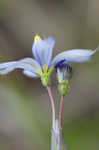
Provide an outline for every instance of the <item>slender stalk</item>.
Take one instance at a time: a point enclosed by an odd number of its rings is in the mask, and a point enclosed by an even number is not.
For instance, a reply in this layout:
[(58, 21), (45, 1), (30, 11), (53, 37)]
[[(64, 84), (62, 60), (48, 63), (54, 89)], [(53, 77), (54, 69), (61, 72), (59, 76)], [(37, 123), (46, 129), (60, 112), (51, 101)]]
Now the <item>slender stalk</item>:
[(62, 116), (63, 110), (64, 98), (64, 96), (61, 96), (60, 104), (59, 111), (59, 127), (61, 131), (62, 127), (62, 118), (63, 114)]
[(57, 150), (61, 150), (61, 144), (60, 133), (61, 131), (59, 127), (59, 132), (57, 144)]
[(55, 106), (52, 92), (50, 86), (47, 86), (47, 89), (50, 99), (52, 111), (52, 127), (54, 130), (55, 124)]
[(64, 96), (61, 97), (60, 107), (59, 114), (59, 120), (56, 119), (55, 121), (55, 108), (54, 101), (52, 93), (50, 86), (47, 86), (47, 89), (50, 99), (52, 111), (52, 123), (51, 138), (51, 150), (66, 150), (66, 148), (63, 143), (62, 138), (62, 114), (63, 110)]
[(62, 118), (63, 108), (64, 100), (64, 96), (61, 96), (60, 104), (59, 109), (59, 132), (58, 139), (57, 150), (60, 150), (61, 148), (61, 136), (62, 132), (61, 134), (62, 130)]

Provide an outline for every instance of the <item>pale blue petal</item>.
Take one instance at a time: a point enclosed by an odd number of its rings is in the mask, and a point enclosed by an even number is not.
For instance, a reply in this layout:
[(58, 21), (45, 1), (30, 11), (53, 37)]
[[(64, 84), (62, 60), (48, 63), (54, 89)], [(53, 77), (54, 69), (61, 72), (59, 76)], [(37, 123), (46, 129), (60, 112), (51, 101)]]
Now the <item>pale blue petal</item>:
[(61, 53), (60, 53), (54, 57), (51, 64), (55, 64), (59, 61), (63, 60), (64, 59), (68, 62), (83, 62), (88, 61), (91, 57), (96, 51), (97, 50), (91, 51), (93, 50), (79, 49), (74, 49), (72, 50), (65, 51)]
[(0, 75), (5, 75), (14, 70), (14, 68), (13, 68), (16, 63), (15, 61), (11, 62), (0, 63)]
[(42, 71), (41, 68), (41, 67), (38, 63), (38, 62), (31, 58), (25, 58), (23, 59), (22, 59), (18, 61), (8, 62), (4, 63), (0, 63), (0, 74), (2, 75), (7, 74), (15, 69), (19, 68), (22, 69), (29, 71), (33, 73), (37, 72), (35, 71), (37, 70)]
[(18, 61), (17, 62), (16, 68), (19, 68), (24, 69), (30, 71), (34, 70), (35, 73), (37, 68), (38, 69), (42, 72), (42, 70), (40, 64), (35, 60), (31, 58), (25, 58), (23, 59), (22, 59)]
[(40, 63), (40, 65), (46, 64), (49, 65), (51, 61), (53, 48), (55, 43), (55, 40), (51, 37), (48, 38), (43, 40), (41, 39), (35, 40), (32, 47), (32, 51), (36, 60)]
[(24, 75), (25, 75), (31, 78), (39, 78), (39, 76), (35, 73), (25, 70), (23, 70)]
[(16, 61), (11, 61), (13, 62), (8, 62), (0, 63), (0, 69), (2, 69), (9, 66), (10, 65), (12, 65), (16, 64)]

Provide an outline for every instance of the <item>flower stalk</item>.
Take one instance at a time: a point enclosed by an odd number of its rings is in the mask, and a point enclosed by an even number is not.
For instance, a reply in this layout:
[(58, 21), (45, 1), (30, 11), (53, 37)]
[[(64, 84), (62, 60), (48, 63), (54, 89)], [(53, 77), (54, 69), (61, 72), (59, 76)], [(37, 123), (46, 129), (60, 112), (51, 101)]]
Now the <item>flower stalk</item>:
[(52, 128), (54, 131), (55, 123), (55, 106), (52, 92), (50, 86), (48, 86), (46, 87), (50, 98), (50, 100), (52, 111)]
[(63, 112), (63, 108), (64, 100), (64, 96), (62, 94), (60, 102), (59, 115), (59, 127), (61, 131), (62, 129), (62, 118), (63, 114), (62, 116)]
[(63, 108), (64, 100), (64, 96), (61, 96), (60, 106), (59, 113), (59, 117), (58, 121), (55, 117), (55, 106), (53, 96), (51, 89), (51, 88), (52, 87), (48, 86), (46, 87), (50, 98), (50, 100), (52, 111), (52, 121), (51, 136), (51, 150), (67, 150), (67, 149), (63, 142), (62, 131), (62, 118)]

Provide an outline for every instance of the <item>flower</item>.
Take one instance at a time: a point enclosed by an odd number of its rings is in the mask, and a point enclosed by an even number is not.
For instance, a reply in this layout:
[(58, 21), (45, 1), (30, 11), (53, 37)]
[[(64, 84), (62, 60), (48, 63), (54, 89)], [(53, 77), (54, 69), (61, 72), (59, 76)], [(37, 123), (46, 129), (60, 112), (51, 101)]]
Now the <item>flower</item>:
[[(83, 62), (88, 61), (91, 57), (97, 50), (97, 49), (93, 51), (91, 50), (78, 49), (70, 50), (62, 52), (57, 55), (52, 59), (52, 55), (54, 44), (55, 46), (55, 41), (53, 37), (49, 37), (45, 39), (40, 39), (42, 38), (38, 35), (37, 34), (34, 38), (34, 42), (32, 46), (32, 52), (34, 56), (34, 60), (33, 58), (25, 58), (17, 61), (13, 61), (9, 62), (0, 63), (0, 74), (3, 75), (7, 74), (15, 69), (19, 68), (23, 70), (23, 73), (29, 77), (36, 78), (41, 78), (43, 85), (47, 86), (50, 82), (50, 76), (54, 68), (55, 67), (60, 68), (61, 61), (65, 60), (64, 61), (65, 65), (68, 66), (67, 63), (70, 62)], [(64, 65), (63, 63), (62, 65)]]

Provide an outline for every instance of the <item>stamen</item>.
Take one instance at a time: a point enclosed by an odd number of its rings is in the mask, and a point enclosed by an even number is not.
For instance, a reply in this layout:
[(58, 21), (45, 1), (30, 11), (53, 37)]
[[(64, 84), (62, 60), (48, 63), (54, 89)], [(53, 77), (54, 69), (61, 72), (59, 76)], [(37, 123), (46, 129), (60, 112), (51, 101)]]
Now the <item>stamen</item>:
[(34, 40), (35, 41), (39, 39), (40, 39), (42, 38), (38, 35), (35, 35)]
[(43, 72), (46, 73), (47, 73), (48, 69), (48, 67), (45, 63), (42, 67), (43, 68)]

